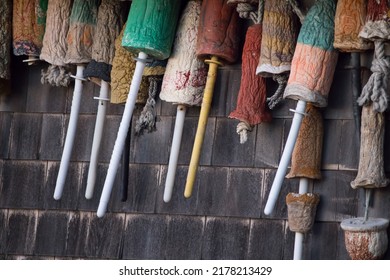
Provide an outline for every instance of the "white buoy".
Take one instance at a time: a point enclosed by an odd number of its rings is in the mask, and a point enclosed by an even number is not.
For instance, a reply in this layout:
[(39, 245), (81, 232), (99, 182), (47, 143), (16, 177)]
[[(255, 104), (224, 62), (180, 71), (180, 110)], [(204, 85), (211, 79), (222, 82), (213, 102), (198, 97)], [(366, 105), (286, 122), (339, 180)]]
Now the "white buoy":
[(287, 170), (297, 138), (302, 121), (305, 114), (306, 105), (306, 101), (299, 100), (295, 110), (291, 110), (294, 114), (291, 127), (281, 159), (270, 191), (266, 205), (264, 211), (265, 215), (270, 215), (273, 211), (281, 189)]
[(98, 107), (96, 120), (94, 133), (91, 153), (86, 190), (85, 195), (86, 199), (91, 199), (93, 196), (94, 189), (96, 181), (99, 154), (104, 127), (105, 120), (107, 107), (107, 103), (109, 100), (109, 83), (101, 79), (101, 85), (99, 97), (94, 99), (97, 99), (99, 104)]
[(207, 69), (203, 61), (196, 56), (196, 46), (201, 7), (201, 1), (188, 1), (186, 6), (179, 21), (172, 53), (168, 61), (162, 84), (161, 91), (159, 96), (161, 100), (178, 104), (170, 157), (169, 162), (163, 198), (164, 202), (169, 202), (172, 196), (181, 142), (186, 111), (188, 106), (200, 106), (206, 81)]
[(142, 77), (144, 69), (146, 65), (147, 54), (141, 51), (138, 55), (136, 66), (127, 98), (123, 115), (119, 128), (116, 141), (115, 142), (114, 147), (102, 192), (97, 212), (97, 217), (102, 217), (105, 215), (115, 179), (119, 166), (121, 158), (125, 143), (126, 138), (133, 112), (135, 107), (137, 96), (141, 82)]
[(76, 76), (70, 76), (75, 78), (75, 84), (72, 102), (70, 114), (70, 118), (66, 137), (62, 156), (54, 194), (54, 199), (57, 200), (61, 199), (65, 183), (68, 170), (73, 147), (73, 145), (76, 133), (78, 120), (81, 101), (83, 86), (82, 80), (84, 82), (83, 73), (85, 67), (82, 65), (77, 65)]

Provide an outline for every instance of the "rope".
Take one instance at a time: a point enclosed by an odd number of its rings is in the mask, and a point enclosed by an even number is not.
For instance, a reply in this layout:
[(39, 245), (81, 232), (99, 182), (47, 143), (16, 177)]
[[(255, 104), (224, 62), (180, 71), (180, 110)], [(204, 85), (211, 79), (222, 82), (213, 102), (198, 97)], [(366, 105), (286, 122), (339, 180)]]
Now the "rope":
[(382, 113), (387, 109), (389, 98), (387, 94), (388, 86), (387, 82), (389, 78), (390, 70), (390, 61), (385, 55), (385, 45), (383, 41), (376, 40), (374, 41), (375, 49), (374, 59), (373, 59), (371, 68), (372, 74), (369, 79), (367, 83), (364, 87), (360, 96), (357, 101), (360, 106), (366, 105), (371, 100), (373, 103), (373, 110)]
[(238, 3), (236, 9), (240, 17), (244, 19), (250, 19), (256, 24), (257, 24), (261, 23), (263, 18), (264, 4), (264, 0), (260, 0), (259, 3), (257, 11), (255, 11), (255, 9), (253, 5), (248, 3)]
[(65, 67), (53, 65), (50, 65), (47, 70), (47, 71), (42, 70), (41, 73), (41, 83), (44, 84), (51, 84), (49, 85), (54, 86), (61, 87), (59, 86), (67, 87), (70, 83), (71, 78), (70, 75)]
[(303, 23), (305, 16), (299, 7), (297, 1), (295, 0), (287, 0), (287, 1), (291, 6), (293, 9), (293, 10), (300, 20), (301, 23)]
[(275, 74), (272, 79), (278, 83), (278, 87), (276, 91), (271, 97), (267, 98), (268, 106), (271, 110), (275, 108), (280, 102), (283, 98), (284, 89), (285, 89), (287, 83), (288, 77), (288, 75), (284, 74)]
[(148, 79), (150, 84), (149, 87), (149, 93), (148, 91), (149, 96), (145, 105), (142, 112), (141, 113), (139, 118), (136, 122), (136, 128), (135, 126), (136, 135), (142, 135), (144, 130), (147, 129), (149, 133), (155, 130), (156, 130), (155, 125), (156, 120), (155, 103), (156, 105), (155, 97), (157, 93), (158, 86), (158, 82), (162, 79), (161, 77), (151, 76)]
[(240, 122), (237, 126), (236, 131), (240, 136), (240, 144), (245, 144), (248, 138), (248, 131), (252, 131), (252, 126), (245, 122)]

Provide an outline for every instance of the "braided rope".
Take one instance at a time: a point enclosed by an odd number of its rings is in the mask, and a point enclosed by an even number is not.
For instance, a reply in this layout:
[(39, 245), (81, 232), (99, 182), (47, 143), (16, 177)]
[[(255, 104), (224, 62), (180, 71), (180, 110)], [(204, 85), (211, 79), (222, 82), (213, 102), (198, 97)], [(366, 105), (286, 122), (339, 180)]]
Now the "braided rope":
[(250, 19), (256, 24), (258, 24), (262, 22), (264, 7), (264, 0), (260, 0), (259, 3), (257, 11), (255, 11), (255, 7), (251, 4), (247, 3), (238, 3), (236, 9), (240, 17), (244, 19)]
[(267, 98), (268, 106), (271, 110), (275, 108), (281, 101), (283, 99), (283, 95), (285, 87), (286, 87), (288, 78), (288, 74), (275, 74), (272, 79), (278, 83), (278, 87), (274, 94), (271, 97)]
[(389, 98), (387, 93), (388, 89), (388, 81), (390, 73), (390, 60), (385, 55), (385, 46), (384, 42), (380, 40), (374, 41), (375, 49), (374, 59), (373, 59), (371, 68), (372, 74), (364, 87), (360, 96), (357, 101), (360, 106), (362, 106), (370, 102), (373, 102), (373, 107), (374, 111), (383, 113), (388, 107)]
[(158, 83), (162, 78), (158, 76), (149, 76), (148, 79), (150, 84), (149, 87), (149, 93), (148, 91), (149, 96), (145, 105), (141, 113), (139, 118), (136, 122), (136, 128), (135, 126), (136, 135), (142, 135), (144, 130), (147, 129), (148, 132), (151, 132), (155, 130), (156, 115), (155, 108), (156, 101), (155, 100), (156, 94), (157, 96)]
[(248, 138), (248, 131), (252, 131), (253, 127), (247, 123), (245, 122), (240, 122), (237, 126), (236, 131), (240, 136), (240, 144), (245, 144)]

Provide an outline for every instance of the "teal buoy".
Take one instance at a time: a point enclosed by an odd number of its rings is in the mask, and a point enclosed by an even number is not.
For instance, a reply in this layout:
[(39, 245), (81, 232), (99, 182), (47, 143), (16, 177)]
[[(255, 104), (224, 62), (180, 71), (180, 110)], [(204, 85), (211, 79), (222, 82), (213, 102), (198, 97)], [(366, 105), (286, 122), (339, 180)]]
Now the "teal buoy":
[(176, 28), (180, 6), (180, 0), (133, 0), (129, 14), (122, 42), (122, 46), (131, 52), (138, 54), (139, 52), (143, 52), (156, 59), (161, 60), (167, 59), (170, 55)]
[(148, 57), (160, 60), (167, 59), (170, 55), (178, 19), (181, 1), (179, 0), (133, 0), (128, 17), (122, 41), (122, 46), (131, 52), (138, 55), (135, 69), (125, 107), (110, 161), (97, 212), (97, 217), (102, 217), (105, 215), (119, 165), (124, 148), (141, 81)]

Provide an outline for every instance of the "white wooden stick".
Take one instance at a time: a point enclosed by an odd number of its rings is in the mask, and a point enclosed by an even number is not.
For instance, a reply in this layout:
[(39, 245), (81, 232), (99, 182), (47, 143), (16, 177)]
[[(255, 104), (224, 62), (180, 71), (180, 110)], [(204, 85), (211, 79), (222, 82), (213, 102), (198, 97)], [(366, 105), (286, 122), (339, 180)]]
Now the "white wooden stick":
[(181, 144), (181, 140), (183, 131), (185, 116), (187, 108), (185, 105), (177, 105), (177, 111), (174, 131), (169, 162), (164, 192), (164, 196), (163, 198), (164, 202), (168, 202), (171, 200), (175, 178), (176, 171), (177, 167), (177, 163)]
[(134, 109), (144, 69), (146, 64), (147, 54), (140, 51), (138, 58), (134, 74), (132, 80), (125, 106), (124, 112), (122, 118), (119, 128), (113, 151), (108, 169), (106, 178), (100, 200), (99, 206), (97, 212), (97, 217), (102, 217), (105, 215), (112, 190), (116, 175), (119, 165), (124, 147), (127, 134)]
[(106, 114), (107, 105), (109, 94), (109, 83), (101, 79), (101, 85), (99, 97), (94, 99), (98, 99), (98, 108), (97, 113), (94, 133), (92, 146), (88, 176), (86, 190), (85, 195), (86, 199), (91, 199), (93, 196), (94, 189), (96, 181), (97, 174), (98, 160), (100, 148), (101, 141), (103, 133)]
[[(294, 251), (294, 255), (293, 259), (296, 260), (302, 260), (303, 250), (303, 246), (304, 234), (299, 232), (296, 232), (295, 234)], [(304, 194), (308, 192), (309, 183), (309, 179), (307, 178), (301, 177), (299, 183), (299, 194)]]
[(287, 171), (288, 166), (290, 162), (292, 154), (297, 138), (302, 121), (305, 114), (306, 105), (306, 101), (299, 100), (296, 107), (289, 134), (286, 143), (279, 165), (277, 172), (274, 179), (264, 211), (265, 215), (270, 215), (273, 211), (280, 192), (283, 181)]
[(80, 107), (83, 87), (82, 81), (84, 80), (83, 76), (83, 72), (85, 67), (82, 65), (77, 65), (76, 76), (71, 76), (75, 78), (75, 84), (72, 102), (70, 114), (70, 118), (66, 137), (62, 156), (54, 194), (54, 199), (57, 200), (61, 199), (65, 183), (68, 170), (73, 147), (73, 145), (76, 133)]

